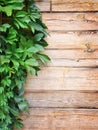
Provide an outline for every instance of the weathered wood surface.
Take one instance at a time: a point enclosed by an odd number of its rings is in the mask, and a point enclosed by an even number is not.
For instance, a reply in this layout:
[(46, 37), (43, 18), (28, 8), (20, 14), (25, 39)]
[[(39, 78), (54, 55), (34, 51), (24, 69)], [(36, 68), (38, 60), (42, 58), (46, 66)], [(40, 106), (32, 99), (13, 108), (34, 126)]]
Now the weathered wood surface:
[(96, 32), (91, 31), (93, 32), (67, 32), (57, 31), (55, 32), (51, 31), (50, 34), (50, 36), (48, 36), (47, 41), (49, 44), (50, 45), (46, 48), (53, 49), (86, 49), (88, 45), (91, 49), (98, 49), (98, 33)]
[(54, 78), (48, 79), (49, 78), (45, 79), (44, 78), (42, 79), (35, 79), (31, 78), (33, 79), (28, 79), (26, 84), (25, 86), (25, 90), (28, 92), (38, 91), (41, 90), (41, 91), (46, 90), (61, 90), (59, 91), (64, 90), (94, 90), (92, 91), (96, 90), (97, 92), (98, 88), (98, 79), (94, 79), (78, 78), (61, 78), (57, 79), (59, 78), (56, 78), (52, 79)]
[(75, 109), (41, 109), (37, 108), (39, 109), (32, 108), (31, 110), (30, 108), (30, 115), (24, 116), (24, 123), (25, 125), (23, 130), (72, 130), (70, 129), (75, 130), (97, 130), (98, 128), (98, 110), (96, 110), (90, 109), (92, 110), (86, 109), (81, 109), (83, 110)]
[(44, 67), (42, 67), (42, 70), (38, 73), (38, 77), (34, 77), (28, 74), (27, 81), (25, 87), (25, 95), (29, 102), (30, 108), (30, 113), (23, 117), (24, 121), (24, 125), (25, 125), (23, 130), (98, 130), (98, 13), (93, 11), (98, 11), (98, 0), (36, 0), (39, 7), (43, 13), (43, 19), (49, 29), (50, 34), (47, 38), (49, 45), (46, 50), (45, 53), (51, 57), (51, 62)]
[(98, 59), (73, 59), (75, 60), (71, 59), (52, 59), (50, 63), (46, 64), (49, 66), (57, 67), (55, 66), (60, 67), (77, 67), (78, 68), (83, 67), (90, 68), (88, 67), (94, 68), (98, 68)]
[(98, 11), (98, 0), (52, 0), (52, 11)]
[(37, 107), (40, 108), (98, 108), (98, 92), (94, 91), (96, 92), (90, 91), (83, 91), (85, 92), (81, 91), (45, 91), (41, 92), (43, 91), (39, 92), (41, 91), (38, 92), (26, 93), (25, 96), (28, 100), (29, 101), (29, 105), (32, 109), (32, 107), (37, 108)]
[(84, 30), (98, 30), (98, 13), (44, 13), (43, 16), (43, 18), (45, 22), (49, 29), (49, 30), (58, 31), (56, 30), (66, 31), (73, 30), (71, 31)]
[(37, 5), (42, 12), (46, 11), (50, 11), (50, 0), (36, 0), (34, 1), (38, 4)]
[(45, 53), (51, 57), (53, 59), (61, 59), (59, 58), (64, 59), (73, 59), (71, 60), (75, 59), (77, 60), (86, 59), (97, 59), (98, 57), (98, 50), (87, 50), (89, 49), (80, 50), (76, 49), (78, 50), (46, 50)]
[(94, 79), (98, 79), (98, 69), (96, 68), (78, 68), (64, 67), (43, 67), (41, 71), (38, 73), (38, 78), (36, 75), (35, 77), (31, 75), (28, 76), (28, 80), (31, 80), (32, 78), (37, 80), (38, 79), (51, 79), (49, 80), (53, 79), (57, 79), (68, 78), (79, 78)]

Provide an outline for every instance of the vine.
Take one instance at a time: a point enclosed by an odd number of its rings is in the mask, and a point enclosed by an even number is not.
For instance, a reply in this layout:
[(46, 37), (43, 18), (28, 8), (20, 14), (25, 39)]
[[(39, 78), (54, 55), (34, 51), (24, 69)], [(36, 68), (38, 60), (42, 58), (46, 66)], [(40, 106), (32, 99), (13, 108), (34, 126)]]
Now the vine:
[(4, 17), (0, 26), (0, 130), (8, 130), (21, 129), (23, 126), (22, 119), (20, 118), (21, 112), (29, 110), (28, 109), (28, 103), (24, 96), (24, 87), (23, 87), (26, 81), (27, 74), (30, 73), (33, 75), (37, 75), (37, 73), (40, 69), (40, 62), (44, 63), (44, 64), (51, 60), (50, 59), (47, 55), (46, 55), (42, 53), (47, 45), (48, 45), (44, 38), (48, 35), (46, 31), (47, 27), (45, 25), (42, 21), (41, 14), (39, 10), (33, 0), (0, 0), (0, 12)]

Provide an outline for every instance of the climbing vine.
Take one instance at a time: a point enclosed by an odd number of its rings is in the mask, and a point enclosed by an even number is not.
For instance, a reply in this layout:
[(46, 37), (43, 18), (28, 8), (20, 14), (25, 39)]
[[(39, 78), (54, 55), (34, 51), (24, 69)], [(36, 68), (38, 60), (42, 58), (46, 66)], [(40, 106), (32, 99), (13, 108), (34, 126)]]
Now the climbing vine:
[(47, 27), (45, 25), (42, 21), (41, 15), (39, 10), (33, 0), (0, 0), (0, 12), (2, 16), (2, 23), (0, 26), (0, 130), (9, 130), (20, 129), (23, 127), (22, 120), (20, 117), (21, 113), (28, 110), (28, 103), (24, 96), (24, 87), (23, 87), (26, 81), (27, 74), (30, 73), (33, 75), (37, 75), (37, 73), (40, 69), (40, 64), (41, 62), (45, 64), (46, 63), (50, 60), (48, 56), (42, 53), (47, 45), (48, 45), (44, 38), (48, 35), (46, 31)]

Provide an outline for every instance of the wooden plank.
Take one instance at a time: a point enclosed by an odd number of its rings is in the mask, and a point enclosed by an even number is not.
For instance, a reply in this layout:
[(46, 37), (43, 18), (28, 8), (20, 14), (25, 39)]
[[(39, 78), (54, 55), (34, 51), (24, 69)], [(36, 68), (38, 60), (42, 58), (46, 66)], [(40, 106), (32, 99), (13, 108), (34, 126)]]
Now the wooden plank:
[(98, 79), (98, 68), (78, 68), (64, 67), (43, 67), (41, 71), (38, 73), (38, 77), (35, 76), (35, 77), (31, 75), (28, 75), (28, 81), (32, 79), (32, 80), (35, 79), (51, 79), (49, 80), (53, 79), (57, 79), (59, 80), (65, 78), (78, 78), (82, 79), (80, 78), (93, 79)]
[(79, 68), (84, 67), (89, 68), (87, 67), (96, 68), (97, 67), (98, 69), (98, 59), (82, 59), (78, 60), (68, 59), (52, 59), (50, 63), (47, 64), (47, 66), (52, 66), (56, 67), (54, 66), (61, 67), (78, 67)]
[(41, 108), (98, 108), (98, 92), (86, 91), (82, 92), (78, 91), (50, 91), (42, 92), (38, 91), (40, 92), (26, 93), (25, 96), (28, 100), (29, 102), (29, 106), (31, 107), (38, 108), (36, 107)]
[(65, 31), (71, 31), (86, 30), (98, 30), (98, 13), (44, 13), (43, 16), (44, 21), (48, 27), (50, 31), (51, 30), (56, 31), (58, 30)]
[(41, 79), (32, 79), (34, 78), (28, 80), (27, 78), (27, 81), (24, 87), (26, 88), (24, 89), (28, 92), (37, 91), (41, 90), (39, 91), (48, 90), (96, 90), (97, 92), (98, 88), (98, 80), (96, 79), (94, 79), (90, 80), (92, 79), (80, 78), (58, 78), (60, 79), (56, 78), (49, 80), (51, 79), (43, 79), (45, 78)]
[(47, 50), (46, 49), (45, 54), (49, 55), (51, 59), (62, 59), (60, 58), (65, 59), (73, 59), (71, 60), (75, 59), (74, 60), (89, 59), (93, 59), (98, 58), (98, 50), (92, 50), (90, 53), (88, 49), (88, 52), (87, 49), (85, 50)]
[(75, 130), (97, 130), (98, 128), (98, 110), (90, 109), (92, 110), (85, 109), (81, 110), (77, 109), (36, 109), (32, 108), (34, 109), (30, 109), (30, 115), (26, 116), (24, 116), (24, 125), (25, 125), (23, 130), (72, 130), (70, 129)]
[(43, 11), (50, 11), (50, 0), (35, 0), (35, 1), (42, 12)]
[(50, 48), (54, 49), (52, 48), (57, 49), (85, 49), (87, 48), (87, 44), (91, 49), (98, 49), (98, 33), (96, 32), (65, 32), (59, 31), (55, 32), (51, 31), (50, 34), (50, 36), (48, 36), (47, 41), (49, 44), (50, 45), (46, 48), (52, 49)]
[(98, 11), (98, 0), (52, 0), (52, 11)]

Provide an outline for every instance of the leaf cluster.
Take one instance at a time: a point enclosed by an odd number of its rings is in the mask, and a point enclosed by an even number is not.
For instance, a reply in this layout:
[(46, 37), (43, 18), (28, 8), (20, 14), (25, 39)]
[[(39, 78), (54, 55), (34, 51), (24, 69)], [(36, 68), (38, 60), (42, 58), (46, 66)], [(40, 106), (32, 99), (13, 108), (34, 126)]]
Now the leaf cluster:
[(0, 25), (0, 130), (8, 130), (21, 129), (23, 126), (22, 121), (20, 117), (21, 112), (28, 110), (28, 103), (24, 96), (24, 87), (23, 87), (26, 81), (27, 74), (30, 73), (33, 75), (37, 75), (37, 73), (40, 69), (40, 62), (44, 63), (44, 64), (51, 60), (50, 59), (47, 55), (46, 55), (42, 53), (47, 45), (48, 45), (46, 41), (45, 42), (45, 38), (47, 35), (47, 31), (46, 33), (47, 28), (43, 22), (42, 21), (41, 15), (39, 10), (33, 0), (0, 0), (0, 12), (7, 20)]

